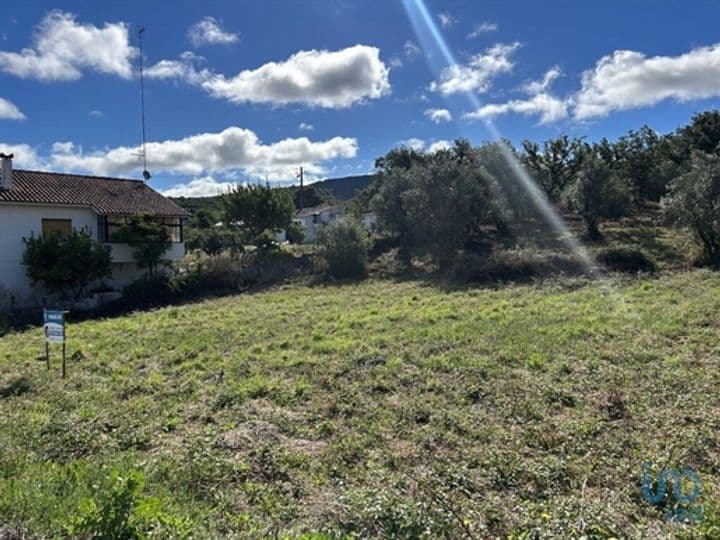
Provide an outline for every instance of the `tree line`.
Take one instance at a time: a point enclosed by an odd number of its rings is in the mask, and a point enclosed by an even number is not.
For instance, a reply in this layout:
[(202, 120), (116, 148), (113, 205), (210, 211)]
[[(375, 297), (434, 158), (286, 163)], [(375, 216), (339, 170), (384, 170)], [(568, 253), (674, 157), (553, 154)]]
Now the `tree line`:
[(602, 238), (600, 225), (603, 219), (627, 216), (648, 203), (660, 203), (665, 216), (673, 223), (690, 229), (702, 250), (707, 264), (720, 266), (720, 112), (714, 110), (695, 115), (690, 123), (667, 135), (659, 135), (647, 126), (631, 131), (614, 142), (604, 138), (596, 142), (562, 135), (539, 144), (528, 140), (517, 149), (508, 141), (489, 142), (473, 147), (467, 140), (458, 139), (450, 149), (427, 153), (402, 146), (376, 160), (376, 175), (373, 184), (359, 196), (359, 203), (373, 209), (383, 230), (397, 239), (403, 253), (421, 250), (432, 256), (441, 268), (449, 266), (461, 251), (488, 244), (489, 238), (509, 238), (544, 218), (533, 198), (544, 197), (557, 209), (577, 213), (584, 222), (586, 238), (594, 242)]

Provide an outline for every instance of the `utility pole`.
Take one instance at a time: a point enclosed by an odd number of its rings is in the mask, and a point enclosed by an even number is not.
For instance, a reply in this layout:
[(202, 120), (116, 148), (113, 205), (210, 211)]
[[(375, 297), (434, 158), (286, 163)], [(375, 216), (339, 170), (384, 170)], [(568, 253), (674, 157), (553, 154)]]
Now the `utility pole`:
[(300, 190), (299, 203), (300, 209), (301, 211), (304, 207), (304, 179), (303, 168), (301, 165), (299, 169), (299, 174), (296, 176), (299, 178), (300, 182)]
[(151, 176), (148, 170), (147, 165), (146, 139), (145, 116), (144, 82), (143, 46), (143, 35), (145, 30), (144, 26), (139, 28), (138, 33), (140, 60), (139, 73), (140, 77), (141, 111), (142, 157), (143, 157), (143, 176), (146, 182), (150, 180)]

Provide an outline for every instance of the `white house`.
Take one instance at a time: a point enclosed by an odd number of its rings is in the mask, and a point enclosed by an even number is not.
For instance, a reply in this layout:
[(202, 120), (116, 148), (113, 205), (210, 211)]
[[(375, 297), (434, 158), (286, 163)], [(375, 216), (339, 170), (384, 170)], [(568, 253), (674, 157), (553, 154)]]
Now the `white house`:
[(111, 247), (113, 263), (113, 277), (104, 282), (117, 290), (141, 275), (134, 262), (132, 250), (128, 245), (113, 242), (113, 234), (130, 215), (153, 215), (166, 226), (173, 243), (165, 257), (171, 260), (180, 260), (185, 254), (182, 230), (183, 220), (189, 213), (169, 199), (155, 191), (141, 181), (135, 180), (22, 170), (12, 170), (12, 156), (1, 154), (2, 170), (0, 181), (0, 303), (9, 298), (19, 307), (41, 305), (47, 294), (42, 287), (32, 287), (21, 262), (25, 247), (22, 238), (54, 232), (67, 233), (74, 229), (85, 229), (93, 237)]
[(306, 208), (296, 211), (292, 221), (300, 226), (303, 231), (305, 240), (311, 242), (316, 241), (319, 230), (330, 222), (342, 217), (346, 214), (346, 210), (344, 206), (340, 205), (328, 205)]

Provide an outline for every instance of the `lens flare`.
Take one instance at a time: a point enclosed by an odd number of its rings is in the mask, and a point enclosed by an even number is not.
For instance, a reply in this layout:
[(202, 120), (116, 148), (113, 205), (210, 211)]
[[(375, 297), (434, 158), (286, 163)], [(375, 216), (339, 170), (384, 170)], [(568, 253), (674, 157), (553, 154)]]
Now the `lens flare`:
[[(503, 140), (499, 132), (490, 119), (483, 119), (491, 139), (497, 143), (503, 155), (515, 173), (514, 177), (501, 180), (517, 182), (528, 195), (539, 215), (571, 252), (581, 260), (588, 274), (597, 278), (600, 274), (599, 268), (584, 246), (573, 235), (524, 166), (519, 161), (507, 142)], [(423, 0), (403, 0), (404, 6), (417, 38), (434, 73), (439, 75), (444, 70), (458, 65), (446, 41)], [(475, 110), (481, 106), (477, 95), (471, 91), (463, 92)]]

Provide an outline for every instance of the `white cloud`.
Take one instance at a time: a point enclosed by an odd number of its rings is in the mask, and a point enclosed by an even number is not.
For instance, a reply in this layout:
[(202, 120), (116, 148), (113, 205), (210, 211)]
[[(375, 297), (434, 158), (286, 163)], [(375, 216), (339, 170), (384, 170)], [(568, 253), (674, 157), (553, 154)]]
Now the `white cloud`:
[(439, 20), (443, 28), (449, 28), (453, 26), (457, 21), (457, 19), (447, 11), (437, 13), (437, 15)]
[(463, 118), (470, 120), (485, 119), (490, 119), (496, 116), (511, 113), (516, 113), (526, 115), (540, 115), (540, 124), (547, 124), (567, 117), (568, 113), (568, 103), (547, 93), (541, 93), (525, 99), (512, 100), (508, 102), (500, 104), (487, 104), (472, 112), (464, 114)]
[(163, 191), (164, 195), (170, 197), (209, 197), (225, 193), (235, 187), (237, 183), (231, 182), (221, 182), (217, 181), (211, 176), (205, 176), (203, 177), (194, 179), (187, 183), (176, 184)]
[(10, 101), (2, 98), (0, 98), (0, 119), (18, 120), (22, 120), (26, 118), (26, 117), (17, 106)]
[[(323, 141), (311, 141), (305, 137), (285, 139), (266, 145), (250, 130), (237, 127), (230, 127), (218, 133), (204, 133), (179, 139), (147, 143), (148, 166), (152, 172), (195, 175), (241, 169), (248, 174), (261, 177), (266, 173), (289, 175), (286, 171), (303, 164), (311, 173), (321, 171), (321, 163), (339, 158), (352, 158), (356, 156), (358, 147), (356, 138), (336, 137)], [(139, 168), (139, 147), (121, 147), (87, 153), (71, 143), (55, 143), (51, 157), (52, 165), (60, 170), (83, 171), (101, 175), (117, 175), (131, 173)]]
[(643, 53), (626, 50), (619, 50), (600, 59), (594, 68), (585, 72), (582, 77), (582, 87), (575, 98), (575, 118), (581, 120), (606, 115), (615, 110), (622, 110), (653, 105), (667, 99), (686, 101), (720, 96), (720, 43), (710, 46), (700, 47), (678, 56), (664, 56), (646, 57)]
[(47, 14), (35, 30), (32, 46), (17, 52), (0, 51), (0, 70), (19, 77), (44, 81), (69, 80), (81, 79), (84, 71), (94, 71), (130, 79), (132, 75), (131, 61), (138, 51), (129, 44), (128, 27), (124, 22), (107, 23), (101, 28), (88, 24), (78, 23), (74, 15), (55, 10)]
[(442, 93), (444, 96), (460, 92), (486, 92), (489, 88), (494, 77), (500, 74), (510, 72), (514, 66), (511, 57), (520, 46), (518, 42), (510, 44), (497, 44), (491, 47), (481, 54), (474, 55), (466, 65), (453, 65), (446, 68), (441, 72), (440, 81), (433, 81), (430, 85), (430, 90)]
[(451, 112), (447, 109), (439, 109), (431, 108), (424, 111), (424, 115), (433, 122), (438, 124), (444, 122), (448, 122), (452, 121), (452, 116)]
[(540, 81), (533, 81), (527, 84), (522, 89), (531, 96), (525, 99), (517, 99), (498, 104), (487, 104), (472, 112), (464, 114), (463, 118), (468, 120), (491, 119), (497, 116), (513, 113), (529, 116), (540, 116), (539, 123), (544, 125), (567, 117), (568, 113), (569, 101), (560, 99), (547, 92), (552, 84), (562, 73), (557, 65), (546, 72)]
[(452, 148), (452, 142), (445, 140), (438, 140), (429, 145), (427, 152), (430, 153), (434, 153), (441, 150), (446, 150)]
[(468, 39), (473, 39), (478, 37), (486, 33), (495, 32), (498, 30), (498, 24), (491, 22), (485, 22), (478, 24), (474, 27), (473, 31), (469, 33), (466, 37)]
[(14, 154), (13, 162), (13, 166), (17, 168), (28, 169), (42, 169), (46, 168), (45, 163), (38, 155), (35, 149), (29, 145), (25, 144), (10, 144), (0, 143), (0, 153), (10, 154)]
[(423, 151), (425, 147), (425, 143), (422, 139), (416, 138), (411, 138), (400, 142), (400, 145), (419, 152)]
[(420, 48), (413, 40), (407, 40), (403, 46), (403, 51), (407, 57), (413, 57), (418, 55), (422, 52)]
[(389, 70), (379, 56), (379, 48), (363, 45), (357, 45), (338, 51), (314, 50), (298, 52), (283, 62), (270, 62), (252, 70), (245, 70), (232, 77), (214, 73), (206, 69), (198, 71), (190, 61), (164, 60), (147, 69), (147, 75), (151, 78), (179, 78), (200, 87), (213, 97), (225, 99), (234, 103), (267, 103), (280, 104), (301, 103), (306, 105), (333, 108), (344, 108), (368, 98), (378, 98), (390, 92)]
[(452, 147), (452, 142), (445, 140), (439, 140), (431, 142), (416, 138), (411, 138), (400, 142), (399, 145), (413, 150), (417, 152), (422, 152), (433, 153), (442, 150), (448, 149)]
[(298, 129), (305, 131), (312, 131), (315, 129), (313, 125), (309, 123), (303, 122), (302, 122), (298, 125)]
[(538, 94), (547, 91), (555, 80), (563, 74), (559, 67), (560, 66), (555, 66), (546, 72), (541, 80), (537, 81), (532, 81), (524, 86), (525, 91), (532, 95)]
[(399, 68), (403, 66), (403, 62), (401, 58), (397, 56), (394, 56), (390, 58), (388, 62), (391, 68)]
[(93, 110), (89, 111), (88, 115), (93, 118), (101, 118), (105, 115), (104, 114), (101, 110)]
[(237, 34), (224, 31), (218, 21), (214, 18), (208, 16), (197, 22), (188, 29), (187, 35), (192, 44), (197, 47), (207, 44), (231, 44), (237, 42), (239, 38)]

